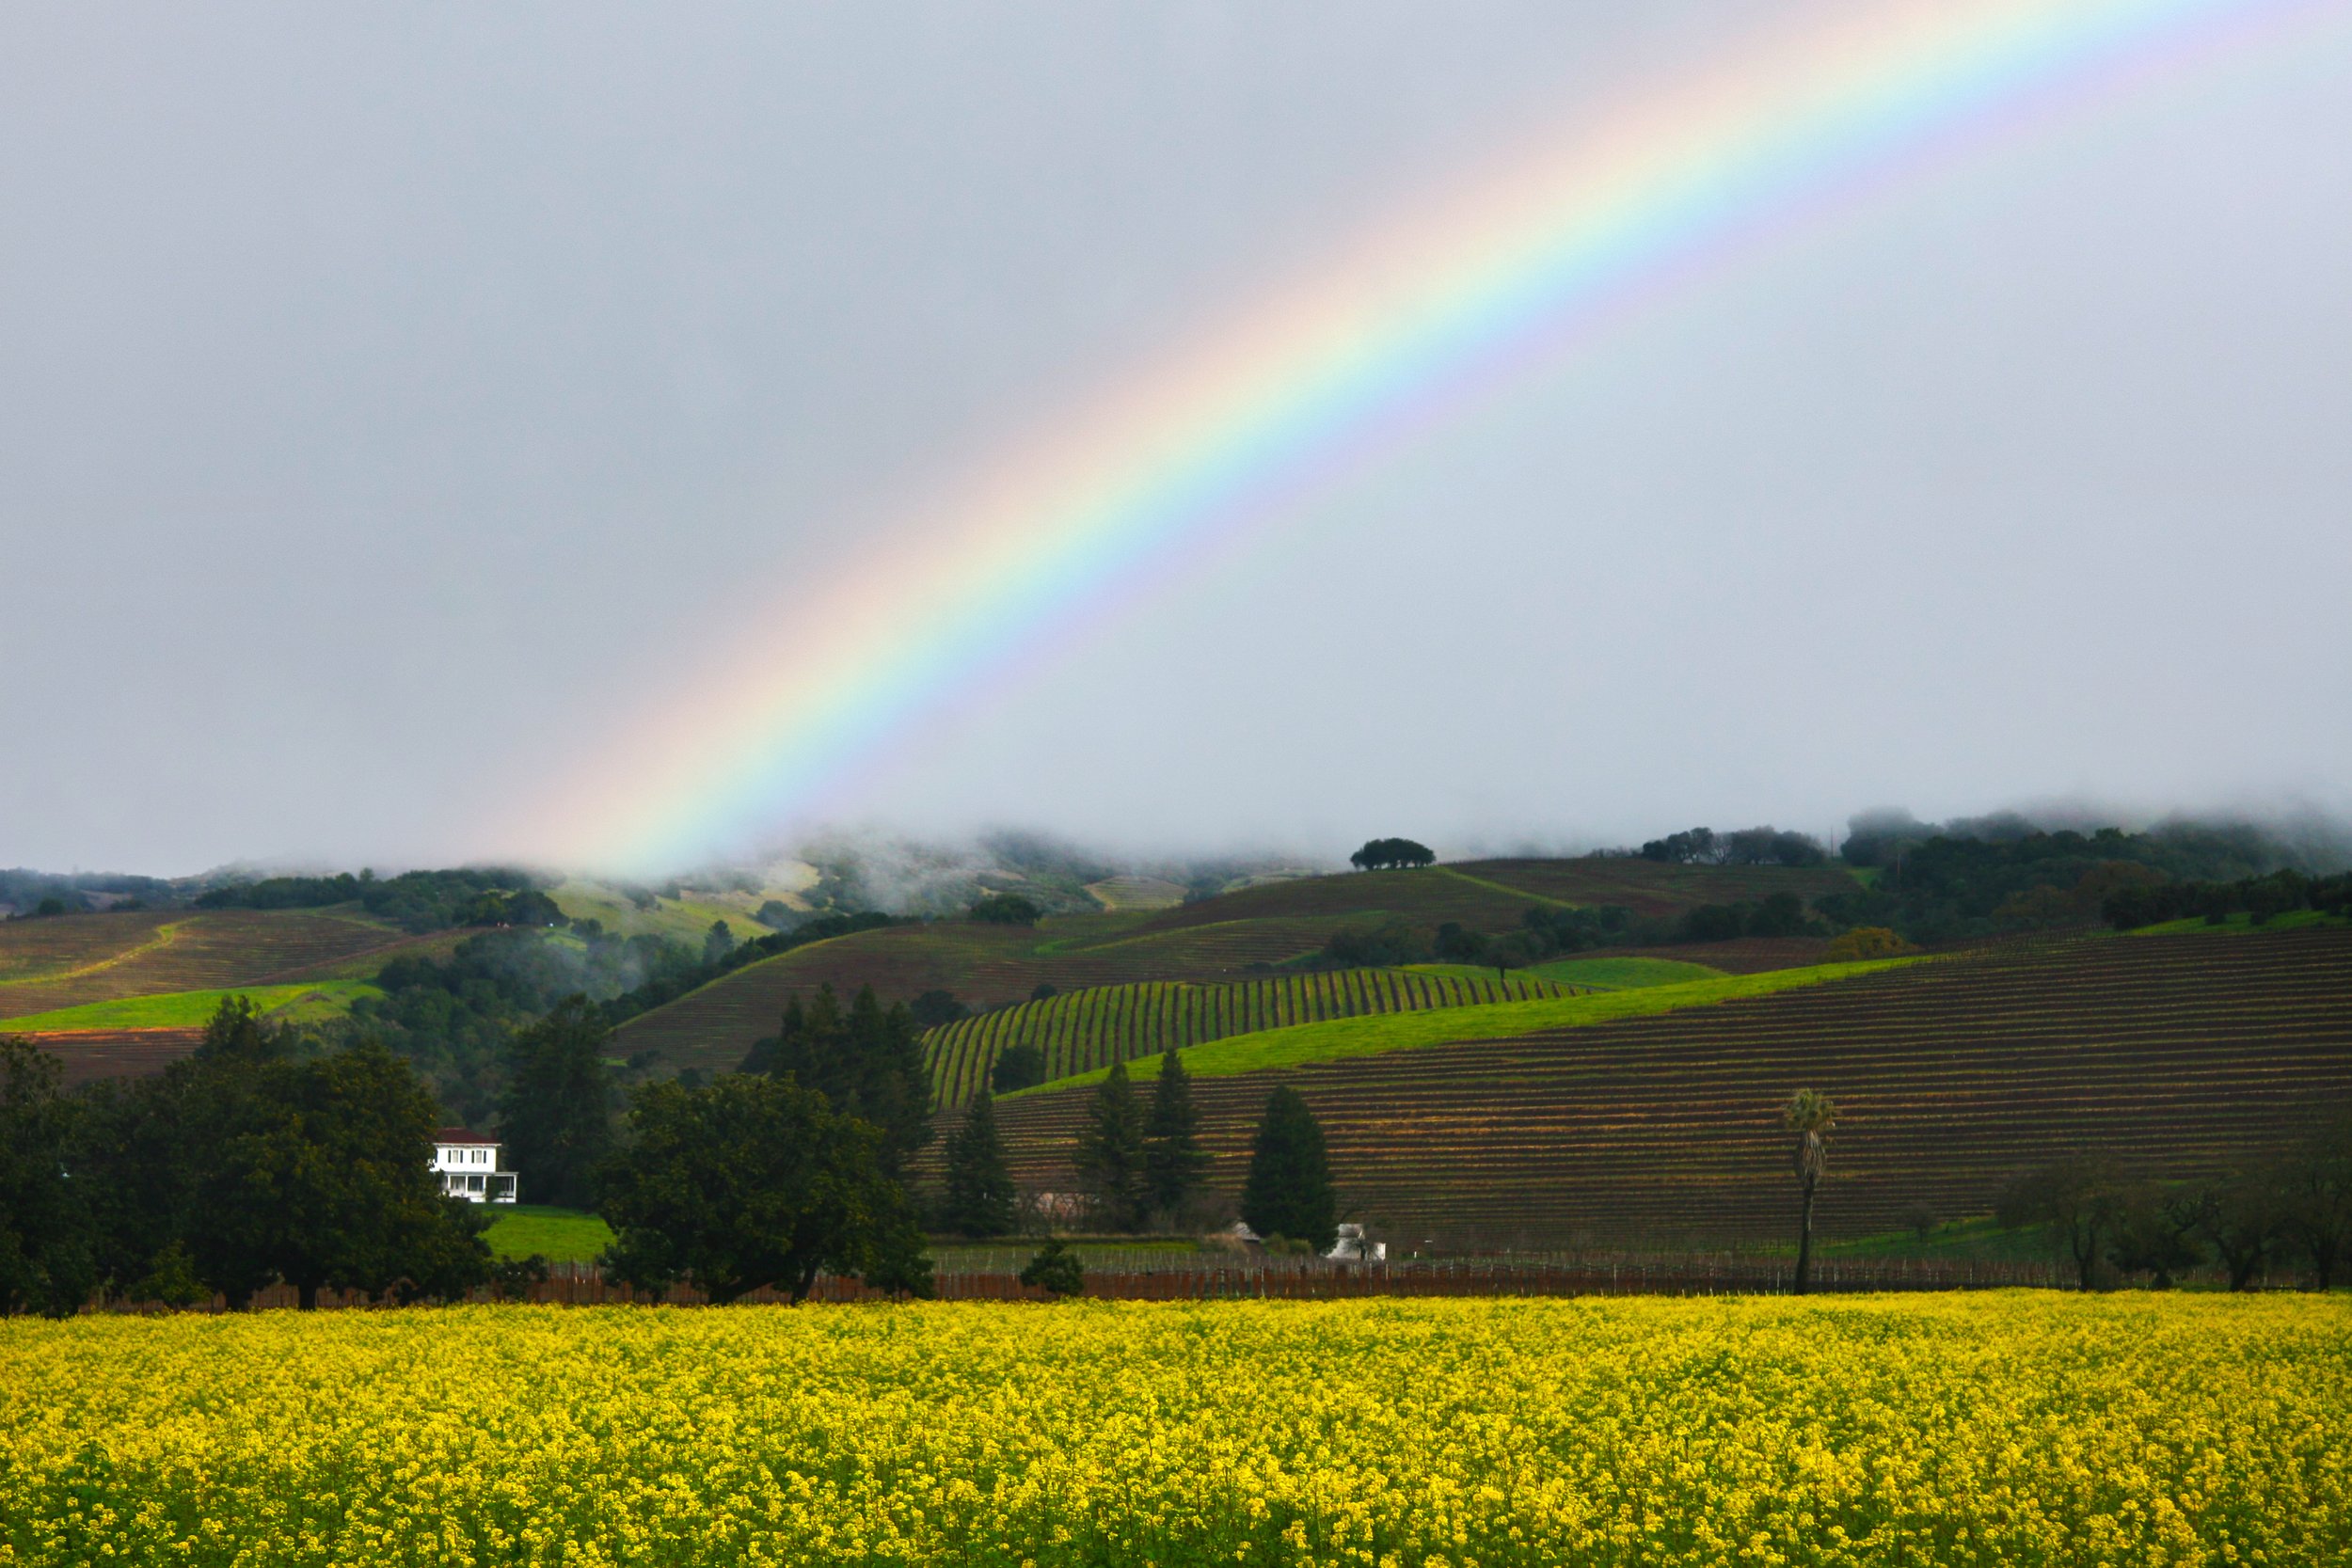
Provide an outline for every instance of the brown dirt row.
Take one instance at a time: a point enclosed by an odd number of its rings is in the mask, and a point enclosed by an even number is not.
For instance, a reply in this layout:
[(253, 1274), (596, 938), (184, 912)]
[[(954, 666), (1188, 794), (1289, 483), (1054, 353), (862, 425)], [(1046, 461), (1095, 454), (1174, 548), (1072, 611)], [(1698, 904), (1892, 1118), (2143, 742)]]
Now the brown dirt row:
[[(1821, 1218), (1833, 1236), (1893, 1229), (1917, 1208), (1949, 1216), (1985, 1211), (2010, 1175), (2063, 1149), (2105, 1148), (2157, 1175), (2197, 1176), (2254, 1153), (2294, 1132), (2315, 1108), (2352, 1097), (2352, 931), (2316, 930), (2260, 937), (2184, 937), (2141, 942), (2097, 939), (2016, 949), (1692, 1011), (1505, 1040), (1460, 1044), (1197, 1083), (1220, 1187), (1237, 1189), (1255, 1117), (1275, 1080), (1295, 1084), (1323, 1118), (1339, 1178), (1359, 1213), (1395, 1231), (1569, 1243), (1704, 1235), (1732, 1243), (1769, 1239), (1787, 1226), (1793, 1189), (1772, 1107), (1800, 1084), (1836, 1095), (1847, 1111), (1832, 1150), (1836, 1181)], [(1067, 1154), (1083, 1092), (1005, 1101), (998, 1109), (1025, 1184), (1067, 1191)]]
[[(305, 911), (169, 911), (170, 936), (111, 963), (70, 975), (0, 985), (0, 1018), (16, 1018), (86, 1004), (137, 996), (247, 985), (384, 945), (396, 932), (373, 922)], [(113, 919), (108, 915), (65, 916), (56, 924)]]

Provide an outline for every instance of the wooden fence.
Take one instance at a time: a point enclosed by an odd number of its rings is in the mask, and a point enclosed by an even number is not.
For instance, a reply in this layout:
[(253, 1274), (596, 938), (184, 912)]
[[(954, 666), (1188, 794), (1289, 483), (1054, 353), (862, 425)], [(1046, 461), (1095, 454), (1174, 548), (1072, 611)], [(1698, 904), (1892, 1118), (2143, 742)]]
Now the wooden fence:
[[(1781, 1294), (1790, 1291), (1790, 1267), (1785, 1260), (1683, 1259), (1667, 1258), (1575, 1260), (1455, 1259), (1338, 1266), (1311, 1260), (1233, 1259), (1204, 1265), (1089, 1269), (1084, 1276), (1088, 1297), (1121, 1300), (1328, 1300), (1371, 1297), (1454, 1297)], [(1862, 1262), (1840, 1260), (1816, 1264), (1812, 1288), (1821, 1293), (2069, 1287), (2072, 1275), (2046, 1263), (1898, 1260)], [(563, 1305), (699, 1305), (706, 1298), (683, 1285), (657, 1293), (609, 1282), (591, 1264), (555, 1265), (547, 1280), (523, 1287), (507, 1299)], [(934, 1275), (935, 1294), (942, 1300), (1045, 1301), (1045, 1291), (1021, 1284), (1014, 1271), (945, 1269)], [(855, 1278), (823, 1276), (807, 1298), (813, 1303), (855, 1303), (886, 1299)], [(279, 1285), (256, 1293), (256, 1309), (294, 1307), (294, 1290)], [(361, 1294), (322, 1291), (322, 1309), (379, 1306)], [(740, 1299), (755, 1303), (778, 1303), (785, 1294), (764, 1288)], [(154, 1311), (154, 1305), (116, 1304), (105, 1310)], [(194, 1310), (224, 1311), (217, 1297)], [(493, 1299), (482, 1290), (471, 1300)]]

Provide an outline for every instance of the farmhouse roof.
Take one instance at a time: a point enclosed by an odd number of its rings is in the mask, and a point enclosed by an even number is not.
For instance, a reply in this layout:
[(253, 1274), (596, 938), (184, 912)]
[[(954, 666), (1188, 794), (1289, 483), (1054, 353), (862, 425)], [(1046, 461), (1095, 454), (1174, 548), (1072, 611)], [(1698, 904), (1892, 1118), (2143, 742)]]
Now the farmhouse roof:
[(437, 1143), (446, 1145), (485, 1145), (496, 1146), (500, 1141), (461, 1127), (446, 1127), (437, 1131), (434, 1138)]

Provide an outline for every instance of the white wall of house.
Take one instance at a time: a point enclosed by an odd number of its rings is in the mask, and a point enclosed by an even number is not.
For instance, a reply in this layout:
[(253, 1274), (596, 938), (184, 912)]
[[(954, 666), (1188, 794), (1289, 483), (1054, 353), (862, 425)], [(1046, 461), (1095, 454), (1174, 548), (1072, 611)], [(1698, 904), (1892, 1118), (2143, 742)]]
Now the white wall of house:
[(475, 1202), (512, 1203), (518, 1201), (517, 1173), (498, 1169), (500, 1144), (488, 1141), (437, 1141), (431, 1168), (439, 1178), (444, 1195), (461, 1196)]

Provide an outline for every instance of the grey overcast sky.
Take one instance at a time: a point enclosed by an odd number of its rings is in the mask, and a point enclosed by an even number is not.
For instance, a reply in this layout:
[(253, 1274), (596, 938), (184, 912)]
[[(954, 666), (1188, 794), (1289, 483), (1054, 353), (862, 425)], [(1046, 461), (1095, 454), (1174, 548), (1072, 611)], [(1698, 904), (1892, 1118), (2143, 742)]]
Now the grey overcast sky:
[[(411, 863), (500, 852), (494, 827), (640, 711), (708, 678), (751, 617), (814, 592), (906, 502), (1299, 274), (1337, 241), (1450, 191), (1602, 95), (1735, 52), (1775, 6), (1732, 0), (1105, 5), (75, 5), (20, 0), (0, 12), (0, 863), (183, 872), (238, 857)], [(1116, 615), (887, 748), (845, 809), (858, 819), (931, 834), (1015, 823), (1136, 847), (1610, 839), (1760, 820), (1820, 831), (1873, 803), (1942, 816), (2065, 795), (2159, 809), (2352, 798), (2352, 8), (2317, 8), (2287, 46), (2254, 47), (1968, 156), (1788, 238), (1613, 329), (1570, 365)]]

